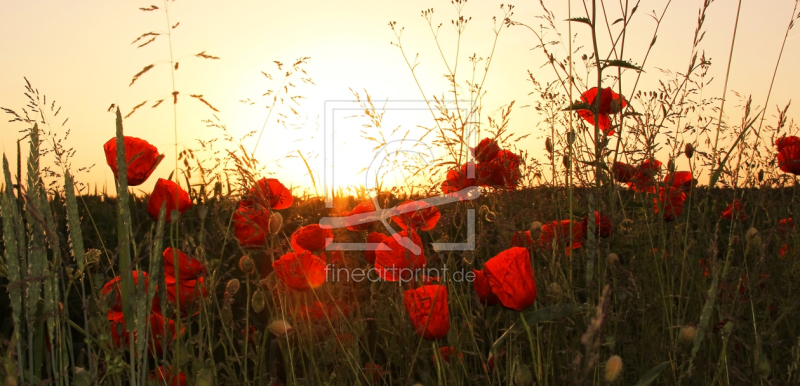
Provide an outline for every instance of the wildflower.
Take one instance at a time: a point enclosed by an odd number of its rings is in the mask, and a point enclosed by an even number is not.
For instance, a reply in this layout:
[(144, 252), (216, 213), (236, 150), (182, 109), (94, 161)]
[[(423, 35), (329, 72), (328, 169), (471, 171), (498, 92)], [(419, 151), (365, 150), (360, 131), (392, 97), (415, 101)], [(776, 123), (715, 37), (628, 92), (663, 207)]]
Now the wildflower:
[[(108, 296), (112, 291), (115, 294), (113, 302), (110, 309), (114, 311), (122, 311), (122, 298), (120, 286), (121, 281), (121, 277), (118, 276), (108, 282), (101, 288), (101, 296)], [(146, 288), (149, 282), (147, 273), (142, 271), (132, 271), (133, 283), (137, 286), (139, 277), (144, 277), (144, 287)]]
[(291, 235), (291, 243), (292, 247), (295, 252), (310, 251), (318, 251), (322, 250), (331, 243), (332, 243), (333, 235), (331, 228), (326, 226), (321, 226), (318, 224), (311, 224), (298, 229)]
[(676, 188), (682, 189), (685, 191), (690, 191), (697, 182), (697, 180), (693, 178), (692, 173), (688, 171), (679, 171), (667, 174), (664, 179), (663, 182), (669, 186)]
[(487, 306), (492, 306), (497, 304), (501, 301), (497, 296), (492, 290), (491, 286), (485, 274), (482, 270), (473, 270), (474, 275), (473, 286), (478, 297), (479, 301)]
[[(465, 188), (478, 185), (478, 177), (480, 173), (479, 166), (472, 162), (470, 162), (463, 165), (458, 169), (449, 169), (446, 175), (446, 180), (442, 182), (441, 186), (442, 192), (446, 194), (455, 193)], [(473, 173), (472, 177), (469, 177), (469, 168), (473, 168)], [(478, 164), (483, 168), (485, 164)]]
[[(125, 136), (123, 140), (125, 145), (125, 155), (127, 166), (127, 180), (128, 186), (138, 186), (145, 182), (163, 159), (164, 155), (158, 153), (157, 148), (146, 141), (139, 138), (133, 137)], [(107, 163), (111, 168), (115, 178), (118, 179), (117, 160), (117, 145), (115, 136), (103, 145)]]
[(615, 381), (621, 373), (623, 364), (621, 358), (615, 354), (614, 356), (610, 357), (606, 363), (605, 371), (604, 375), (605, 381), (610, 383)]
[(265, 207), (260, 205), (248, 203), (247, 201), (241, 201), (238, 205), (234, 213), (232, 218), (235, 235), (240, 244), (244, 247), (256, 247), (264, 245), (270, 230), (271, 216), (269, 210)]
[[(600, 212), (595, 211), (595, 237), (603, 238), (607, 238), (611, 236), (613, 229), (613, 225), (608, 217), (599, 213)], [(581, 228), (578, 230), (573, 230), (573, 234), (581, 235), (584, 239), (588, 234), (588, 215), (583, 217), (582, 221), (575, 225)]]
[(163, 204), (166, 210), (165, 221), (170, 223), (173, 210), (176, 210), (182, 214), (192, 207), (192, 202), (187, 192), (182, 189), (178, 184), (170, 180), (159, 179), (156, 184), (148, 200), (147, 210), (150, 216), (154, 221), (158, 221), (160, 210)]
[[(163, 352), (162, 339), (164, 339), (168, 344), (173, 341), (176, 335), (174, 321), (155, 313), (151, 313), (147, 321), (150, 326), (151, 337), (147, 340), (150, 343), (148, 353), (151, 355), (159, 355)], [(125, 321), (123, 312), (112, 310), (108, 312), (108, 319), (110, 323), (110, 329), (112, 341), (115, 347), (127, 349), (128, 347), (129, 332), (125, 328)], [(133, 333), (134, 340), (137, 339), (135, 331)], [(181, 334), (185, 329), (185, 327), (181, 329)]]
[(535, 301), (537, 294), (536, 285), (529, 255), (526, 248), (511, 248), (488, 260), (484, 265), (484, 271), (492, 290), (497, 296), (503, 306), (519, 311), (526, 309)]
[(733, 220), (734, 217), (737, 217), (741, 221), (745, 221), (748, 217), (739, 199), (735, 199), (721, 214), (721, 218), (729, 220)]
[(178, 276), (182, 279), (194, 279), (207, 274), (207, 269), (203, 263), (198, 260), (187, 255), (177, 249), (178, 261), (178, 275), (175, 275), (174, 253), (172, 247), (167, 247), (163, 253), (164, 269), (165, 274), (173, 276)]
[[(554, 239), (556, 242), (556, 248), (567, 248), (566, 252), (568, 256), (572, 249), (577, 249), (582, 247), (581, 241), (584, 237), (582, 226), (573, 226), (572, 220), (556, 220), (542, 225), (541, 234), (537, 241), (538, 246), (543, 249), (551, 250)], [(570, 230), (572, 228), (573, 236), (571, 241), (569, 240)]]
[(669, 188), (659, 187), (659, 197), (657, 201), (654, 197), (654, 213), (659, 214), (659, 207), (658, 202), (660, 201), (664, 211), (663, 219), (668, 222), (676, 219), (681, 214), (686, 197), (685, 193), (678, 189), (667, 187)]
[(179, 297), (181, 315), (185, 317), (191, 315), (199, 314), (200, 308), (198, 304), (203, 298), (207, 297), (207, 289), (204, 283), (205, 279), (202, 276), (195, 279), (182, 279), (178, 280), (174, 277), (170, 275), (165, 275), (165, 279), (167, 299), (172, 303), (177, 305)]
[[(375, 244), (379, 244), (383, 242), (386, 236), (380, 233), (376, 232), (371, 232), (367, 237), (367, 243)], [(365, 250), (364, 255), (367, 262), (374, 265), (376, 258), (376, 250)]]
[(659, 172), (662, 165), (660, 161), (648, 159), (642, 162), (639, 166), (635, 175), (632, 180), (628, 183), (629, 187), (636, 192), (647, 192), (654, 193), (654, 176)]
[(800, 139), (796, 136), (790, 136), (777, 139), (775, 143), (779, 152), (777, 158), (779, 167), (782, 171), (796, 175), (800, 175)]
[[(599, 110), (597, 107), (597, 88), (595, 87), (588, 90), (581, 95), (581, 101), (589, 105), (589, 109), (581, 109), (576, 111), (580, 116), (591, 125), (595, 125), (595, 116), (599, 117), (597, 124), (600, 130), (608, 135), (612, 135), (616, 132), (611, 128), (611, 122), (610, 115), (618, 113), (627, 106), (627, 101), (608, 87), (601, 90)], [(596, 113), (593, 111), (597, 109)]]
[(501, 188), (514, 189), (519, 184), (519, 180), (521, 176), (519, 169), (521, 162), (520, 156), (508, 150), (501, 150), (494, 159), (489, 162), (486, 167), (481, 166), (479, 176), (479, 185), (484, 186), (503, 187)]
[[(370, 200), (365, 200), (359, 204), (351, 211), (343, 213), (344, 216), (349, 216), (368, 213), (375, 212), (375, 208), (374, 203)], [(366, 222), (362, 221), (352, 220), (348, 218), (346, 224), (347, 229), (351, 231), (361, 231), (369, 229), (373, 222)]]
[[(450, 358), (456, 355), (456, 349), (451, 346), (445, 346), (441, 347), (437, 350), (439, 359), (445, 362), (450, 363)], [(464, 356), (463, 352), (458, 352), (458, 357), (460, 361)], [(434, 364), (436, 364), (437, 358), (437, 354), (434, 352), (433, 359)]]
[(319, 287), (326, 281), (327, 271), (326, 263), (318, 257), (313, 255), (308, 251), (302, 251), (300, 252), (291, 252), (284, 255), (272, 264), (276, 274), (282, 283), (293, 289), (302, 291)]
[(428, 340), (440, 339), (446, 335), (450, 328), (450, 322), (449, 311), (447, 301), (447, 291), (445, 286), (439, 285), (428, 285), (419, 287), (415, 289), (409, 289), (404, 292), (404, 305), (413, 326), (417, 334)]
[(614, 162), (612, 168), (612, 172), (616, 181), (623, 183), (628, 183), (632, 181), (635, 176), (637, 172), (637, 168), (635, 166), (620, 162)]
[[(426, 263), (426, 259), (420, 237), (412, 230), (406, 230), (396, 233), (394, 236), (386, 236), (382, 242), (383, 247), (376, 251), (375, 268), (380, 277), (384, 280), (393, 282), (400, 280), (403, 274), (408, 270), (413, 274), (414, 270), (424, 267)], [(421, 249), (417, 255), (408, 249), (403, 244), (409, 242)]]
[(515, 233), (512, 237), (511, 244), (512, 247), (524, 247), (522, 248), (531, 247), (534, 245), (534, 241), (531, 235), (531, 231), (529, 230), (527, 231), (519, 231)]
[[(174, 376), (172, 374), (165, 366), (160, 366), (154, 370), (152, 374), (150, 374), (150, 379), (154, 381), (159, 385), (184, 386), (188, 385), (186, 376), (183, 372), (179, 372), (178, 375)], [(172, 382), (170, 383), (170, 379)]]
[(479, 162), (490, 162), (499, 155), (498, 154), (501, 150), (499, 146), (495, 140), (490, 138), (485, 138), (474, 148), (470, 148), (473, 157)]
[(380, 379), (384, 377), (387, 372), (383, 370), (381, 365), (372, 362), (368, 362), (364, 364), (364, 371), (367, 375), (371, 375), (374, 383), (379, 383)]
[(259, 204), (270, 209), (276, 209), (274, 210), (289, 208), (293, 203), (293, 198), (290, 191), (277, 179), (262, 178), (250, 189), (249, 194), (245, 199), (250, 204)]
[(691, 159), (693, 156), (694, 152), (694, 148), (692, 144), (691, 143), (687, 143), (685, 146), (684, 153), (686, 157), (686, 158)]
[(441, 216), (440, 211), (435, 207), (423, 201), (406, 201), (395, 208), (397, 211), (406, 212), (391, 217), (397, 225), (403, 229), (408, 229), (408, 228), (425, 230), (425, 231), (433, 229)]

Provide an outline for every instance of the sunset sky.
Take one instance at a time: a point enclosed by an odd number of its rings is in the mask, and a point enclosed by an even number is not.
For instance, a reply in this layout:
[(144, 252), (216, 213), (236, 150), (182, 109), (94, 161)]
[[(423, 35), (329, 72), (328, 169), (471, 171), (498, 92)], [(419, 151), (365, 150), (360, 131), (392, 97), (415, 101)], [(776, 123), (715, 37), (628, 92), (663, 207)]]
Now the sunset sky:
[[(451, 66), (456, 54), (455, 33), (449, 22), (457, 15), (449, 1), (332, 1), (306, 0), (283, 2), (244, 0), (232, 3), (180, 0), (169, 4), (169, 22), (181, 24), (173, 31), (172, 50), (180, 65), (175, 80), (180, 96), (177, 111), (179, 149), (198, 147), (196, 139), (210, 140), (220, 133), (202, 123), (212, 112), (188, 94), (199, 94), (220, 111), (218, 117), (235, 138), (263, 127), (268, 111), (263, 107), (271, 100), (260, 95), (276, 87), (282, 78), (273, 61), (289, 66), (298, 58), (311, 57), (303, 67), (315, 85), (294, 78), (294, 94), (306, 97), (294, 107), (300, 116), (288, 115), (288, 129), (274, 123), (278, 109), (268, 122), (256, 154), (267, 170), (288, 185), (310, 188), (310, 179), (302, 159), (283, 157), (296, 149), (311, 156), (309, 164), (318, 179), (322, 164), (325, 100), (353, 100), (352, 89), (363, 95), (365, 89), (379, 106), (384, 102), (419, 100), (423, 97), (397, 46), (389, 45), (395, 38), (388, 21), (405, 28), (401, 41), (410, 61), (419, 53), (416, 74), (426, 97), (446, 94), (445, 66), (421, 10), (434, 8), (433, 22), (443, 24), (438, 39)], [(124, 122), (126, 134), (143, 138), (158, 147), (167, 157), (140, 191), (149, 192), (158, 177), (166, 178), (174, 167), (174, 147), (169, 60), (170, 50), (165, 36), (138, 50), (131, 42), (142, 33), (167, 30), (163, 2), (152, 3), (161, 9), (147, 13), (137, 9), (152, 5), (147, 1), (44, 1), (8, 2), (0, 16), (0, 106), (20, 111), (26, 104), (23, 76), (63, 110), (52, 121), (54, 130), (69, 116), (65, 129), (72, 130), (67, 145), (77, 150), (73, 168), (95, 164), (91, 171), (77, 176), (81, 182), (113, 186), (113, 175), (106, 165), (101, 146), (114, 135), (114, 115), (105, 110), (114, 102), (124, 115), (144, 100), (150, 101)], [(554, 78), (532, 31), (520, 26), (501, 29), (485, 85), (484, 117), (515, 100), (510, 129), (519, 135), (533, 134), (515, 145), (543, 158), (544, 138), (531, 105), (535, 102), (527, 70), (544, 82)], [(753, 96), (755, 106), (763, 106), (782, 40), (792, 14), (795, 0), (743, 1), (729, 84), (727, 112), (738, 119), (740, 101), (731, 91)], [(687, 66), (701, 0), (673, 0), (663, 19), (654, 48), (644, 67), (640, 90), (656, 90), (661, 69), (683, 72)], [(704, 96), (720, 98), (738, 1), (716, 0), (709, 9), (701, 48), (712, 62), (710, 76), (715, 79), (704, 91)], [(468, 57), (474, 53), (485, 59), (491, 53), (494, 37), (492, 16), (503, 19), (499, 2), (474, 0), (467, 3), (462, 13), (471, 18), (460, 43), (458, 82), (472, 78)], [(365, 119), (339, 117), (337, 136), (337, 185), (362, 185), (364, 177), (355, 175), (373, 159), (369, 144), (358, 136)], [(768, 120), (775, 110), (800, 94), (800, 28), (791, 29), (768, 108)], [(662, 15), (666, 1), (643, 0), (631, 24), (624, 58), (640, 65), (656, 25), (650, 14)], [(386, 112), (387, 132), (399, 124), (412, 131), (416, 125), (430, 125), (430, 112), (397, 113)], [(11, 161), (15, 156), (15, 146), (24, 124), (5, 122), (12, 117), (6, 114), (0, 124), (0, 145)], [(538, 29), (543, 11), (538, 0), (515, 4), (513, 19)], [(543, 1), (554, 14), (564, 44), (567, 40), (567, 1)], [(577, 45), (588, 54), (591, 44), (588, 26), (572, 23)], [(605, 1), (610, 22), (620, 17), (619, 1)], [(585, 16), (583, 1), (572, 1), (573, 17)], [(130, 86), (132, 76), (154, 62), (156, 66)], [(608, 52), (608, 31), (602, 29), (600, 52)], [(203, 51), (221, 60), (200, 59), (192, 56)], [(563, 46), (551, 46), (559, 58), (566, 56)], [(559, 39), (554, 31), (547, 31), (545, 41)], [(148, 106), (165, 97), (165, 103), (153, 109)], [(255, 146), (255, 138), (244, 142), (249, 151)], [(274, 83), (262, 75), (261, 71), (273, 74)], [(249, 106), (238, 101), (247, 99), (257, 103)], [(796, 108), (791, 108), (789, 117), (797, 117)]]

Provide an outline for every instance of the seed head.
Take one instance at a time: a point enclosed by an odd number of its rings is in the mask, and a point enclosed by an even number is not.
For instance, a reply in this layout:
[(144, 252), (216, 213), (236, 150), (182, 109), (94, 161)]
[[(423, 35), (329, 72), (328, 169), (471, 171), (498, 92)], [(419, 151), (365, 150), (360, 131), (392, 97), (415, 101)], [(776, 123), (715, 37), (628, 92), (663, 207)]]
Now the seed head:
[(239, 263), (239, 268), (245, 273), (253, 273), (255, 268), (254, 262), (253, 261), (249, 256), (245, 255), (240, 258)]
[(226, 286), (226, 295), (227, 293), (230, 297), (231, 296), (235, 295), (238, 291), (240, 287), (240, 283), (239, 280), (234, 278), (234, 279), (229, 280)]
[(691, 143), (687, 143), (685, 146), (684, 153), (687, 158), (690, 159), (693, 157), (694, 152), (694, 148), (692, 144)]
[(292, 330), (292, 326), (287, 322), (283, 320), (276, 320), (267, 326), (268, 330), (277, 336), (282, 336), (288, 334)]
[(615, 253), (609, 253), (607, 256), (607, 264), (610, 266), (615, 265), (619, 260), (619, 258), (617, 254)]
[(697, 328), (690, 325), (686, 325), (681, 328), (680, 333), (680, 339), (683, 343), (688, 344), (693, 343), (697, 334)]

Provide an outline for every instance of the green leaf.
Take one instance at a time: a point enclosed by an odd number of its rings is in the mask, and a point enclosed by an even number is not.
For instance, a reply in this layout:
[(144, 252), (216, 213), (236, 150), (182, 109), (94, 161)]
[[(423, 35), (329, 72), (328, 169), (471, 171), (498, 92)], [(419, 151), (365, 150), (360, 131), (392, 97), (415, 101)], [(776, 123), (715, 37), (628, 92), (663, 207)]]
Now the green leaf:
[(590, 19), (583, 17), (575, 17), (577, 18), (572, 18), (565, 20), (567, 21), (571, 21), (578, 22), (586, 24), (590, 26), (592, 26)]
[(602, 60), (600, 61), (604, 64), (604, 68), (611, 67), (619, 67), (633, 69), (642, 72), (644, 72), (641, 67), (637, 66), (634, 65), (624, 60)]
[(645, 374), (634, 386), (645, 386), (649, 385), (656, 380), (661, 373), (670, 363), (670, 361), (665, 361), (655, 366), (649, 370)]
[[(523, 316), (528, 327), (542, 322), (551, 321), (572, 315), (590, 308), (588, 304), (564, 304), (562, 303), (535, 310), (523, 312)], [(494, 342), (491, 350), (496, 351), (500, 344), (512, 334), (524, 330), (524, 325), (519, 322), (515, 322), (503, 335)]]

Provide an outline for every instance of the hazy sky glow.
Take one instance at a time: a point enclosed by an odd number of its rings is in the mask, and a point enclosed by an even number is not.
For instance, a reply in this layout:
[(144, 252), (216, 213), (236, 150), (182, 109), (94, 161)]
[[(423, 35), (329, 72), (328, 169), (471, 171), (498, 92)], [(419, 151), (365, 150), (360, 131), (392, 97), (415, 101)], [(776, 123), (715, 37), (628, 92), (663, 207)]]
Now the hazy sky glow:
[[(169, 4), (171, 24), (181, 23), (173, 32), (172, 52), (181, 65), (175, 75), (181, 98), (177, 106), (179, 148), (197, 148), (196, 139), (211, 139), (219, 134), (201, 121), (211, 118), (211, 111), (188, 94), (200, 94), (220, 111), (218, 117), (235, 137), (261, 129), (268, 112), (264, 107), (270, 100), (261, 94), (278, 86), (260, 73), (270, 72), (277, 83), (282, 79), (273, 61), (291, 65), (298, 57), (311, 57), (304, 68), (315, 85), (295, 79), (296, 93), (304, 96), (295, 116), (288, 114), (286, 129), (274, 122), (277, 112), (271, 117), (256, 155), (269, 171), (289, 185), (310, 187), (310, 178), (301, 159), (284, 157), (297, 149), (310, 156), (309, 163), (314, 173), (322, 173), (324, 101), (354, 99), (349, 89), (369, 93), (379, 106), (385, 101), (419, 100), (423, 97), (398, 48), (388, 43), (396, 38), (387, 24), (390, 20), (405, 28), (401, 41), (410, 61), (419, 52), (416, 74), (426, 96), (447, 94), (446, 69), (421, 10), (434, 8), (433, 22), (443, 24), (438, 37), (446, 59), (452, 66), (456, 53), (456, 36), (449, 22), (457, 15), (449, 1), (315, 1), (273, 2), (244, 0), (227, 7), (212, 0), (181, 0)], [(59, 1), (9, 2), (0, 16), (0, 106), (17, 110), (26, 105), (23, 77), (63, 108), (54, 125), (69, 117), (66, 127), (72, 130), (67, 144), (77, 150), (74, 168), (96, 164), (90, 172), (77, 176), (82, 182), (112, 186), (113, 177), (103, 158), (102, 145), (114, 135), (114, 116), (105, 110), (114, 102), (127, 114), (132, 107), (146, 100), (151, 101), (124, 122), (126, 134), (143, 138), (157, 146), (167, 157), (141, 191), (149, 192), (158, 177), (166, 178), (174, 167), (173, 129), (168, 45), (164, 35), (140, 50), (130, 43), (143, 32), (167, 30), (164, 11), (142, 12), (151, 3), (123, 1)], [(540, 82), (555, 79), (537, 42), (532, 31), (520, 27), (502, 28), (486, 81), (483, 118), (514, 100), (510, 130), (519, 135), (533, 133), (515, 146), (542, 157), (544, 139), (535, 110), (527, 106), (535, 103), (527, 73), (529, 69)], [(741, 101), (731, 91), (753, 96), (754, 104), (762, 107), (795, 0), (743, 1), (729, 84), (727, 112), (733, 121), (740, 119)], [(659, 69), (683, 72), (688, 64), (701, 0), (673, 0), (663, 19), (656, 43), (646, 63), (638, 90), (655, 90), (663, 75)], [(720, 98), (738, 1), (715, 0), (708, 12), (702, 49), (713, 63), (709, 75), (715, 79), (704, 91), (704, 96)], [(468, 56), (489, 57), (494, 39), (492, 16), (503, 17), (499, 2), (473, 0), (467, 3), (462, 14), (472, 18), (460, 40), (458, 82), (473, 78)], [(337, 185), (361, 185), (364, 177), (354, 177), (372, 158), (371, 146), (358, 135), (365, 118), (342, 118), (338, 138)], [(791, 29), (767, 111), (768, 120), (774, 115), (776, 105), (784, 106), (800, 91), (800, 30)], [(651, 14), (662, 15), (666, 1), (643, 0), (632, 21), (624, 58), (641, 65), (656, 24)], [(431, 113), (389, 113), (383, 125), (387, 134), (398, 125), (413, 132), (415, 125), (431, 125)], [(513, 19), (538, 29), (543, 11), (538, 0), (515, 4)], [(0, 145), (9, 158), (13, 158), (22, 123), (6, 123), (10, 116), (0, 122)], [(567, 40), (567, 1), (543, 1), (553, 13), (564, 44)], [(580, 53), (590, 53), (591, 41), (588, 26), (572, 23)], [(609, 23), (619, 17), (619, 1), (606, 1)], [(608, 30), (602, 29), (600, 50), (603, 55), (610, 49)], [(131, 78), (146, 65), (158, 64), (130, 87)], [(573, 16), (585, 16), (583, 1), (572, 1)], [(636, 74), (632, 70), (623, 75), (623, 84), (631, 87)], [(204, 60), (192, 56), (202, 51), (222, 59)], [(559, 59), (566, 55), (562, 46), (550, 47)], [(545, 31), (545, 41), (560, 39), (553, 30)], [(168, 99), (156, 109), (148, 108), (155, 100)], [(255, 144), (254, 138), (244, 142), (249, 151)], [(483, 62), (478, 67), (478, 77), (483, 77)], [(796, 109), (790, 109), (790, 117), (797, 117)], [(238, 102), (249, 98), (255, 105)], [(611, 27), (615, 34), (621, 23)]]

